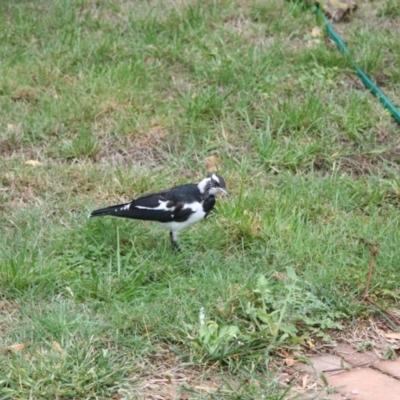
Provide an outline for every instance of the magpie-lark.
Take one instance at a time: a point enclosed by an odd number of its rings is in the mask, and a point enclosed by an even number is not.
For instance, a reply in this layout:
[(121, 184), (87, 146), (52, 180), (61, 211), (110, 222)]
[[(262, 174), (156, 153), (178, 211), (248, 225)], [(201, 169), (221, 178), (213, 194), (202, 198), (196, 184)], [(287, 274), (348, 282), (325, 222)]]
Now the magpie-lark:
[(180, 250), (177, 242), (178, 232), (205, 218), (215, 205), (215, 195), (220, 192), (228, 194), (224, 178), (214, 173), (206, 177), (198, 184), (186, 184), (174, 187), (170, 189), (154, 193), (146, 194), (135, 199), (128, 203), (112, 206), (96, 210), (89, 214), (89, 218), (108, 215), (133, 219), (154, 221), (161, 226), (170, 230), (170, 237), (173, 247)]

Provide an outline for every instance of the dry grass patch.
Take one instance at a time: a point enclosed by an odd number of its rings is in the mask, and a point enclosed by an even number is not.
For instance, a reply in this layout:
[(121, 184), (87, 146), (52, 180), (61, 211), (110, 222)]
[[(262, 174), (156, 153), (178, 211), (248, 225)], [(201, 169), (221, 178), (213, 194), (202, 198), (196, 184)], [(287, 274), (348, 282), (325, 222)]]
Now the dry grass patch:
[(161, 165), (163, 159), (163, 152), (169, 152), (167, 136), (168, 133), (165, 127), (158, 125), (154, 125), (145, 133), (127, 133), (112, 142), (107, 140), (102, 144), (99, 156), (99, 161), (104, 162), (109, 162), (114, 163), (116, 160), (118, 163), (153, 166), (154, 167)]

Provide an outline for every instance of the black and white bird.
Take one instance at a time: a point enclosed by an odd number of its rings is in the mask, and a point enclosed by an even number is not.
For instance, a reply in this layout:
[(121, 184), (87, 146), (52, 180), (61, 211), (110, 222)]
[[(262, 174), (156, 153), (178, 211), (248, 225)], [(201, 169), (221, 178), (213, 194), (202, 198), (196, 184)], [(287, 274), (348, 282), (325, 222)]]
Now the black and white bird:
[(170, 189), (153, 193), (143, 195), (127, 203), (108, 207), (96, 210), (89, 214), (89, 218), (106, 215), (143, 220), (154, 221), (161, 226), (170, 230), (170, 237), (173, 247), (180, 250), (177, 242), (178, 232), (205, 218), (215, 205), (215, 194), (220, 193), (229, 194), (224, 179), (218, 175), (213, 173), (204, 178), (199, 184), (186, 184), (177, 186)]

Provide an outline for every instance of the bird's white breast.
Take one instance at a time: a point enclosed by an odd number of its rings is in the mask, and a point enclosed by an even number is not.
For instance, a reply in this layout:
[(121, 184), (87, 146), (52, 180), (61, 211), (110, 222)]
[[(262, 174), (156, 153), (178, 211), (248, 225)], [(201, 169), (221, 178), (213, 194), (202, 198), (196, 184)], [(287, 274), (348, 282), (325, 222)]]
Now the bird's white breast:
[(195, 203), (186, 204), (183, 208), (184, 209), (190, 208), (193, 212), (186, 221), (181, 222), (177, 222), (173, 221), (164, 223), (158, 223), (159, 225), (172, 231), (179, 231), (188, 227), (197, 222), (198, 222), (204, 218), (206, 214), (203, 209), (202, 203), (193, 202)]

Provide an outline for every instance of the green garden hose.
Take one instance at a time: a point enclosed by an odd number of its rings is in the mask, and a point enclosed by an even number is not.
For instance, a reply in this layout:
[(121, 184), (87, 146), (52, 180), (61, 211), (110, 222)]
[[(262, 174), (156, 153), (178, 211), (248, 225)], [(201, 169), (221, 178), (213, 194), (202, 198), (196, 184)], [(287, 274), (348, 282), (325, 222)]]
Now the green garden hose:
[(341, 52), (348, 57), (353, 66), (364, 85), (368, 89), (376, 96), (386, 109), (388, 109), (396, 121), (400, 124), (400, 112), (389, 99), (386, 95), (357, 64), (343, 41), (333, 28), (329, 21), (318, 6), (316, 11), (318, 16), (323, 18), (327, 32), (333, 41), (334, 41)]

